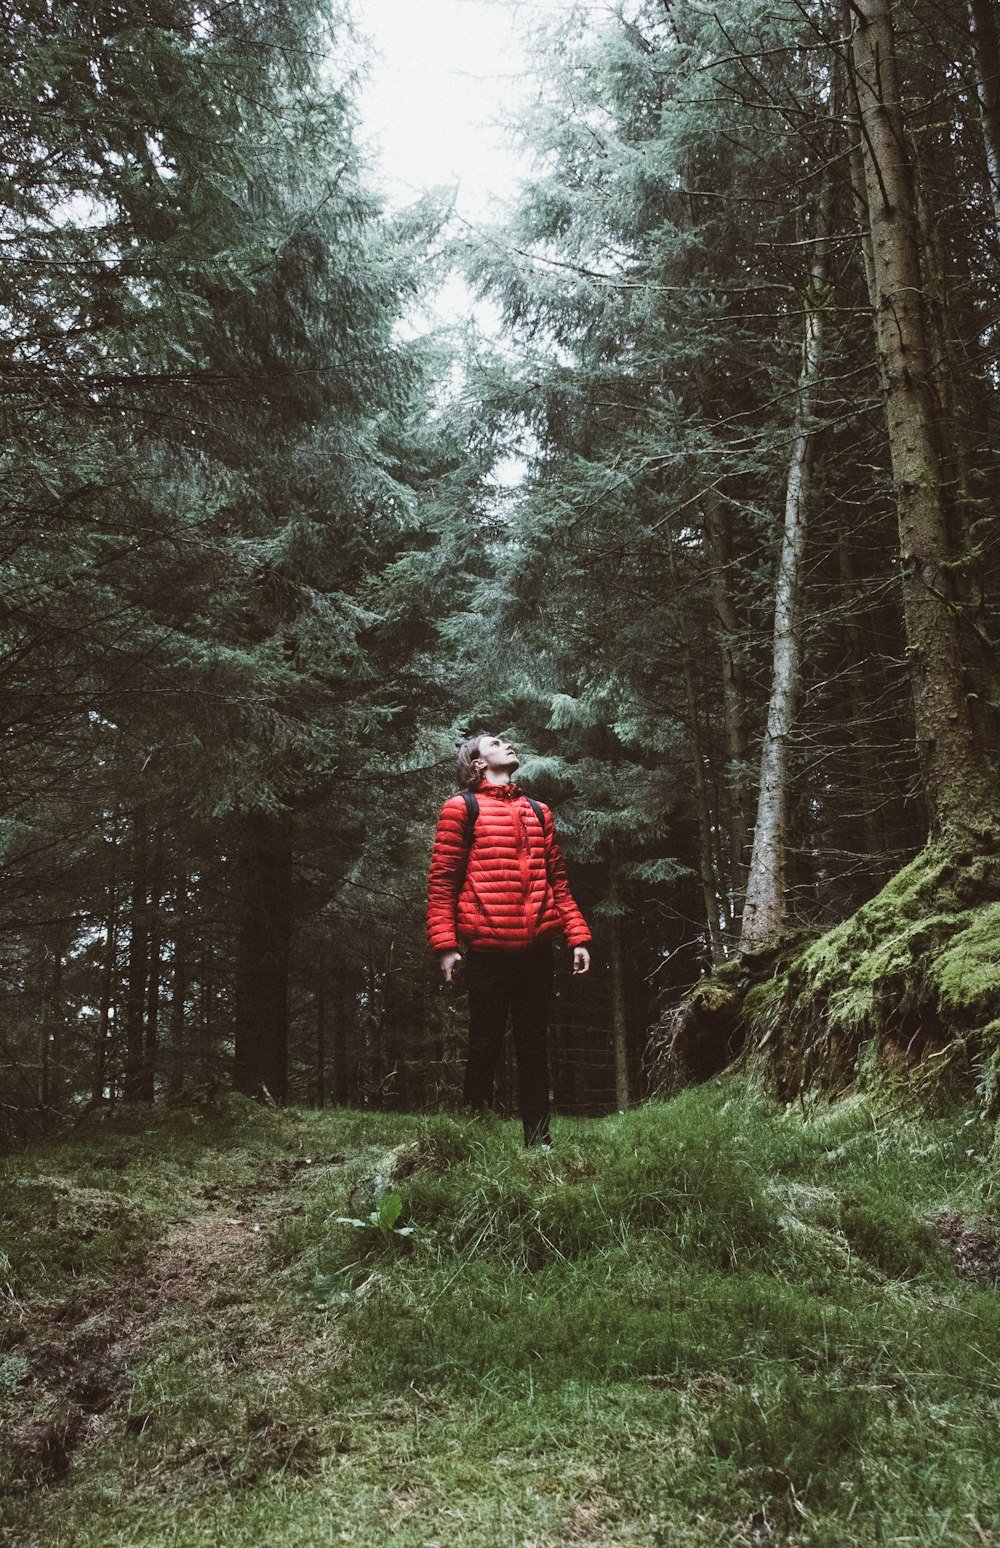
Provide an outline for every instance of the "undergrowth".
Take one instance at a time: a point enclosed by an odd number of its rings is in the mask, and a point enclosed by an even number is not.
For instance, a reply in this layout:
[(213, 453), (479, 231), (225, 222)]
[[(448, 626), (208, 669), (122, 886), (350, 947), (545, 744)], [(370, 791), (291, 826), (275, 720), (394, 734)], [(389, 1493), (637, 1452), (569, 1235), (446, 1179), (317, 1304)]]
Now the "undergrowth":
[[(0, 1356), (0, 1398), (11, 1420), (4, 1503), (11, 1541), (54, 1548), (123, 1544), (295, 1548), (343, 1542), (481, 1548), (579, 1543), (662, 1545), (969, 1543), (1000, 1533), (1000, 1314), (990, 1262), (958, 1254), (957, 1245), (997, 1234), (990, 1125), (970, 1106), (929, 1118), (888, 1113), (860, 1096), (834, 1104), (779, 1106), (730, 1079), (600, 1122), (556, 1120), (554, 1152), (524, 1152), (513, 1125), (442, 1116), (258, 1113), (235, 1101), (214, 1117), (183, 1114), (106, 1125), (8, 1162), (0, 1190), (6, 1217), (10, 1314)], [(104, 1405), (65, 1442), (66, 1463), (41, 1476), (32, 1438), (56, 1401), (47, 1363), (67, 1306), (114, 1299), (124, 1283), (164, 1285), (154, 1240), (179, 1216), (192, 1218), (200, 1240), (217, 1217), (247, 1255), (185, 1301), (150, 1307), (146, 1330), (123, 1333), (128, 1350)], [(65, 1388), (96, 1327), (89, 1303), (60, 1348)], [(73, 1205), (32, 1219), (23, 1198), (65, 1186)], [(87, 1189), (94, 1212), (81, 1235)]]

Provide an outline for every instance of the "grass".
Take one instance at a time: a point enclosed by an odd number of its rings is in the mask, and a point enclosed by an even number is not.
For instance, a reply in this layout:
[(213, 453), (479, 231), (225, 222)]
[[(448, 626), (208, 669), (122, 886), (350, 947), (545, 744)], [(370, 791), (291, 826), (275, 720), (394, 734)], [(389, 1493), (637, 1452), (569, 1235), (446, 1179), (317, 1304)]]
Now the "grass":
[[(177, 1113), (116, 1122), (10, 1160), (0, 1181), (12, 1316), (0, 1348), (0, 1398), (12, 1437), (0, 1500), (9, 1539), (30, 1548), (226, 1545), (507, 1548), (586, 1543), (682, 1547), (768, 1543), (826, 1545), (1000, 1543), (1000, 1305), (991, 1285), (962, 1278), (933, 1218), (986, 1223), (995, 1217), (990, 1125), (966, 1107), (931, 1118), (895, 1115), (862, 1098), (788, 1110), (729, 1080), (604, 1121), (557, 1121), (553, 1154), (523, 1151), (514, 1125), (435, 1116), (263, 1113), (233, 1101), (215, 1116)], [(337, 1223), (338, 1215), (363, 1219), (385, 1193), (398, 1192), (410, 1235)], [(32, 1214), (23, 1201), (45, 1195), (45, 1210)]]

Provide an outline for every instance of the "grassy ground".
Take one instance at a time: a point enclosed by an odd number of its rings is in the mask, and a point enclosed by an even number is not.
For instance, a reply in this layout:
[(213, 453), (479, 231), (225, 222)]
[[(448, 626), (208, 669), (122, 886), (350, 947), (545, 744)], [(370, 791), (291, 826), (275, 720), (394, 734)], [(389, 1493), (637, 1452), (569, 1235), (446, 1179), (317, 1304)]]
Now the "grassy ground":
[(368, 1548), (763, 1545), (1000, 1544), (1000, 1305), (995, 1290), (1000, 1254), (990, 1128), (971, 1109), (928, 1120), (890, 1115), (859, 1099), (806, 1111), (775, 1108), (739, 1084), (716, 1083), (620, 1117), (556, 1124), (554, 1154), (522, 1152), (513, 1124), (349, 1113), (264, 1113), (235, 1100), (218, 1114), (148, 1114), (98, 1125), (4, 1163), (0, 1400), (4, 1418), (0, 1492), (1, 1547), (309, 1548), (355, 1542)]

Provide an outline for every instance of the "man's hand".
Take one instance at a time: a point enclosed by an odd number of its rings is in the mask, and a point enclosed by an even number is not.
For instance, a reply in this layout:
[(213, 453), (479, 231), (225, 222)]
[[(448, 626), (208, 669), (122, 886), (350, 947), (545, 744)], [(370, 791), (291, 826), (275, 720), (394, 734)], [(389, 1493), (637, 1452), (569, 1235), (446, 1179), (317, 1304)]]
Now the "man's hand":
[(573, 961), (573, 976), (586, 974), (589, 970), (591, 961), (589, 952), (586, 947), (580, 946), (574, 948)]
[(440, 954), (440, 964), (445, 983), (452, 983), (455, 970), (461, 960), (461, 953), (455, 949)]

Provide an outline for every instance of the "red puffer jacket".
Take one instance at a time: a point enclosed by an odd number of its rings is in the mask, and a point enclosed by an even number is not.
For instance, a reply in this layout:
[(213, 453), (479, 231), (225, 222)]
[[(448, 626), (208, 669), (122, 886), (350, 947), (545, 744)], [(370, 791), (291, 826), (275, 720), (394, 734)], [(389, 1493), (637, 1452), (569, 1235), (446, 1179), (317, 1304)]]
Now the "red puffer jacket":
[(470, 851), (465, 844), (469, 815), (462, 795), (447, 799), (440, 814), (430, 869), (428, 893), (428, 933), (432, 949), (439, 952), (469, 948), (500, 951), (523, 949), (562, 930), (570, 947), (588, 944), (592, 936), (572, 897), (556, 838), (553, 817), (544, 805), (542, 824), (517, 786), (482, 783), (476, 791), (479, 808)]

